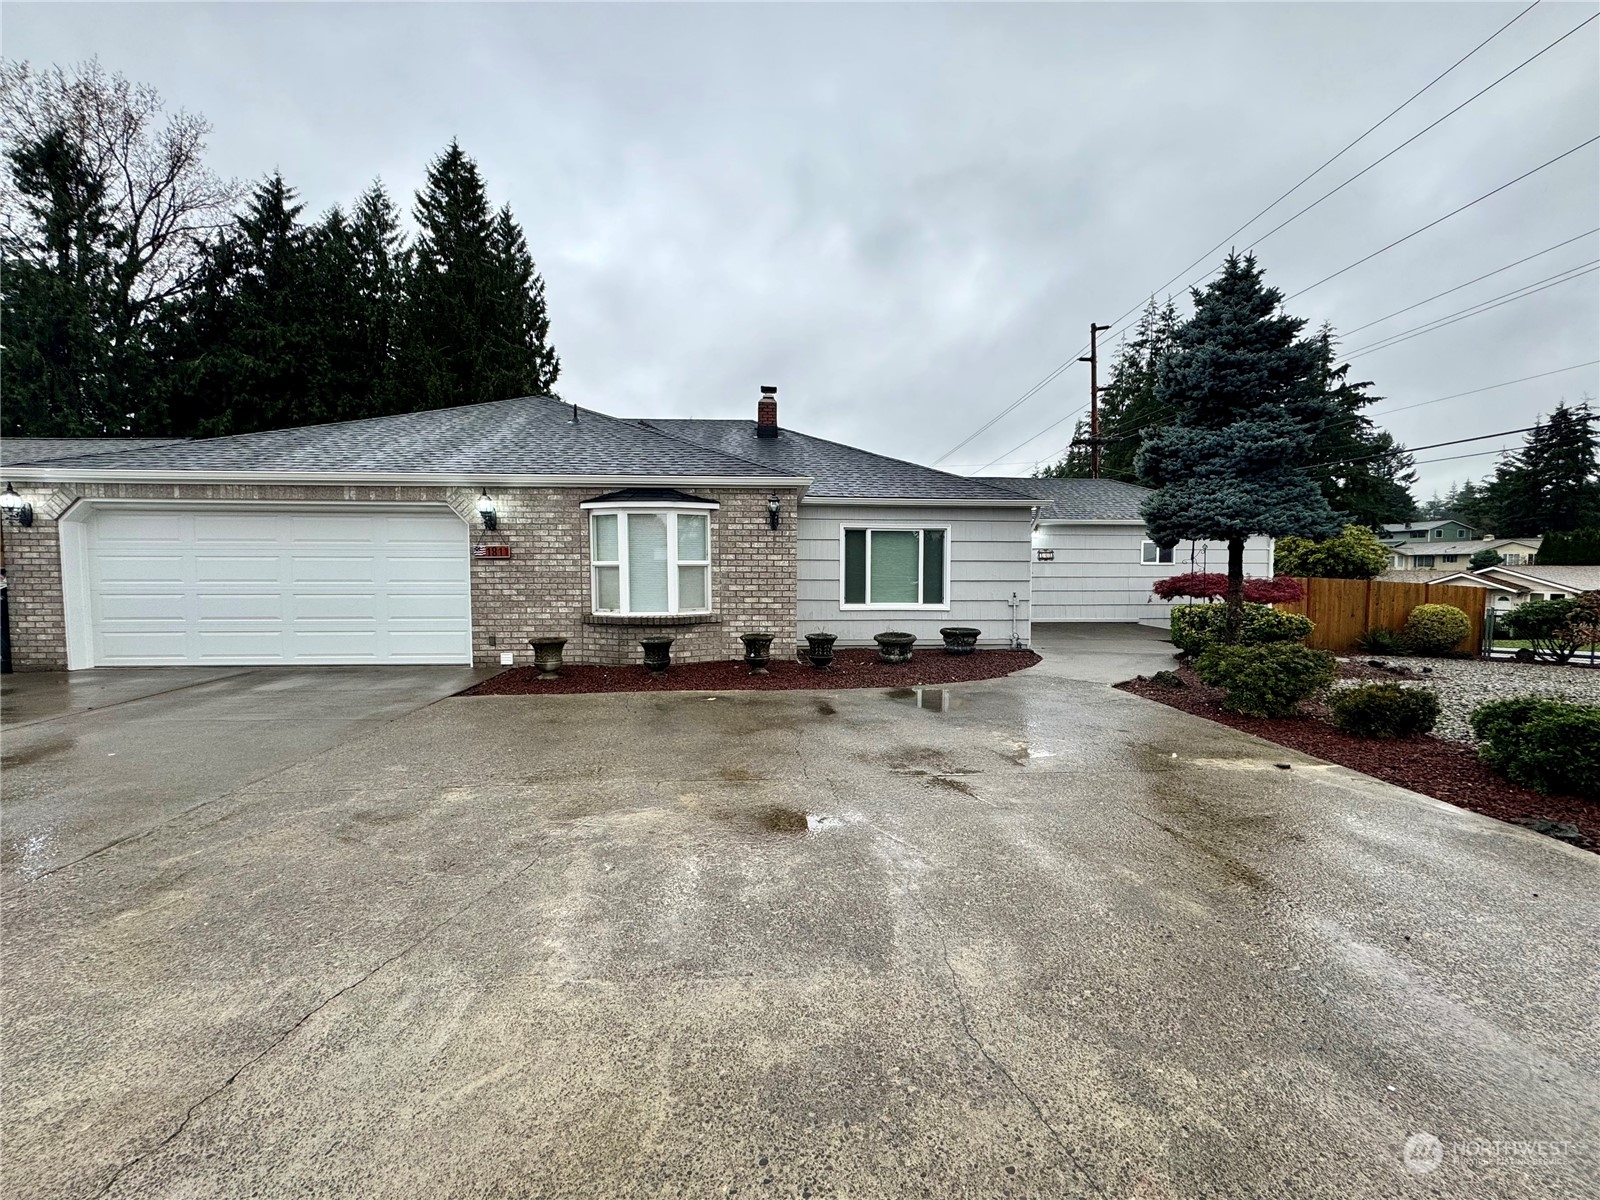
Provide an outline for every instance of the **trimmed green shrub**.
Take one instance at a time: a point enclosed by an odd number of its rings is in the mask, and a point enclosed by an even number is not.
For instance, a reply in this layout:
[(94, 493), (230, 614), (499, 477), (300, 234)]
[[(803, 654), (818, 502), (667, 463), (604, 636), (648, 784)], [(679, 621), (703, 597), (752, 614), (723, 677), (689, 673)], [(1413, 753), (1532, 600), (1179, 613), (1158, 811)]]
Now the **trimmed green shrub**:
[(1415, 607), (1407, 617), (1403, 637), (1406, 647), (1416, 654), (1438, 656), (1449, 654), (1471, 631), (1471, 622), (1463, 610), (1447, 604), (1423, 604)]
[(1440, 711), (1438, 696), (1430, 690), (1386, 682), (1364, 684), (1333, 692), (1328, 701), (1335, 726), (1343, 732), (1366, 738), (1394, 738), (1429, 732), (1435, 727)]
[(1514, 781), (1547, 793), (1568, 794), (1590, 799), (1600, 799), (1600, 706), (1533, 697), (1519, 697), (1487, 703), (1474, 710), (1469, 722), (1480, 743), (1479, 756)]
[(1516, 639), (1528, 640), (1535, 655), (1561, 663), (1567, 662), (1577, 650), (1600, 639), (1600, 593), (1585, 592), (1574, 598), (1526, 601), (1500, 616), (1497, 622), (1498, 630)]
[(1485, 548), (1472, 555), (1469, 561), (1469, 565), (1474, 571), (1501, 565), (1504, 560), (1502, 555), (1492, 548)]
[(1274, 546), (1274, 570), (1279, 574), (1310, 577), (1368, 579), (1379, 575), (1389, 567), (1393, 553), (1365, 526), (1350, 524), (1334, 537), (1318, 541), (1298, 536), (1288, 536), (1278, 539)]
[(1197, 660), (1195, 671), (1206, 684), (1226, 689), (1222, 707), (1243, 715), (1259, 717), (1281, 717), (1293, 715), (1298, 703), (1332, 682), (1336, 674), (1336, 661), (1327, 651), (1313, 650), (1291, 640), (1252, 645), (1211, 645)]
[[(1211, 645), (1222, 641), (1226, 634), (1227, 604), (1217, 603), (1174, 607), (1171, 611), (1171, 641), (1184, 653), (1198, 655)], [(1312, 633), (1315, 627), (1309, 619), (1301, 615), (1281, 612), (1266, 605), (1245, 603), (1238, 644), (1256, 644), (1301, 641)]]
[(1391, 630), (1381, 627), (1374, 627), (1365, 631), (1357, 641), (1357, 647), (1365, 653), (1376, 654), (1401, 654), (1405, 652), (1405, 645), (1400, 635)]

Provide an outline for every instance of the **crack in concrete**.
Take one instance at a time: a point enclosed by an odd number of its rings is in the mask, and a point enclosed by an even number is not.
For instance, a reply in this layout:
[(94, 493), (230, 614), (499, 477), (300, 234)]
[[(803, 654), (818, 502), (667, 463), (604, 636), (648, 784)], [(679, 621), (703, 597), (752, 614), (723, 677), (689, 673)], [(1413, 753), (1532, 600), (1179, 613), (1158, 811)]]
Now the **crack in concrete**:
[(191, 1104), (172, 1131), (155, 1144), (116, 1169), (95, 1196), (105, 1197), (127, 1173), (171, 1144), (182, 1135), (200, 1109), (232, 1086), (242, 1074), (273, 1053), (313, 1018), (341, 998), (353, 991), (414, 950), (499, 890), (523, 875), (540, 860), (532, 856), (524, 863), (472, 897), (400, 949), (380, 961), (353, 981), (337, 989), (318, 1002), (279, 1034), (271, 1043), (240, 1065), (220, 1084)]
[[(1097, 1196), (1104, 1197), (1108, 1195), (1085, 1167), (1048, 1117), (1032, 1093), (1021, 1085), (1009, 1068), (991, 1053), (974, 1031), (971, 1012), (950, 956), (948, 940), (943, 927), (910, 879), (895, 867), (892, 859), (886, 859), (891, 872), (906, 879), (905, 892), (923, 915), (939, 942), (942, 960), (950, 980), (963, 1032), (981, 1056), (1024, 1102), (1070, 1164)], [(921, 850), (909, 841), (874, 825), (876, 832), (921, 856)]]

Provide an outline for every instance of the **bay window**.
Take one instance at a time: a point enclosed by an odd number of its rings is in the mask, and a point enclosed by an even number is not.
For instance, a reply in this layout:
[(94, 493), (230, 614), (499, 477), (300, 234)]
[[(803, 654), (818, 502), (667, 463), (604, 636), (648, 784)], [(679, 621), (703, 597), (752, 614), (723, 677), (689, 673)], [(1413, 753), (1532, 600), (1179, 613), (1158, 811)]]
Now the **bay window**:
[(591, 563), (593, 610), (598, 615), (644, 615), (655, 616), (710, 613), (710, 559), (709, 512), (662, 508), (591, 512)]
[(842, 607), (917, 608), (947, 608), (948, 552), (948, 527), (842, 527)]

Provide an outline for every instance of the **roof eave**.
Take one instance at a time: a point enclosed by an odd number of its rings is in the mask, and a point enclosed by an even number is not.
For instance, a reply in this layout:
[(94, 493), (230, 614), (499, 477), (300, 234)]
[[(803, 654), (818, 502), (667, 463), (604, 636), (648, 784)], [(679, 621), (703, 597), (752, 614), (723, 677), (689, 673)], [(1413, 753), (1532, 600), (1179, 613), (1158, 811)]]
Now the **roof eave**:
[(1038, 500), (1006, 497), (986, 498), (888, 497), (843, 496), (808, 493), (802, 500), (802, 504), (843, 506), (851, 505), (897, 507), (911, 506), (924, 507), (968, 507), (1037, 508), (1043, 503)]
[(611, 486), (673, 487), (678, 486), (721, 487), (809, 487), (813, 480), (808, 476), (765, 475), (747, 476), (693, 474), (587, 474), (569, 475), (516, 473), (203, 470), (104, 468), (73, 468), (45, 463), (6, 469), (7, 481), (44, 483), (101, 482), (108, 483), (314, 485), (353, 486), (388, 485), (574, 487)]

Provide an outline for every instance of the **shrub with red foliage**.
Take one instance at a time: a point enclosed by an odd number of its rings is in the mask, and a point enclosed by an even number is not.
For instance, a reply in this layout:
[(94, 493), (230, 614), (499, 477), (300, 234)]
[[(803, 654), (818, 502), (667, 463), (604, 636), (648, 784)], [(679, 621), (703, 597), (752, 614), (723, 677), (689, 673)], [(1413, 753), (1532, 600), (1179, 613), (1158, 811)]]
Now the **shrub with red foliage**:
[[(1163, 599), (1184, 598), (1212, 599), (1224, 597), (1227, 591), (1227, 576), (1222, 573), (1189, 572), (1157, 581), (1152, 587), (1152, 592)], [(1303, 589), (1298, 580), (1290, 576), (1278, 576), (1270, 579), (1251, 578), (1244, 580), (1244, 599), (1249, 602), (1266, 604), (1293, 603), (1303, 598)]]

